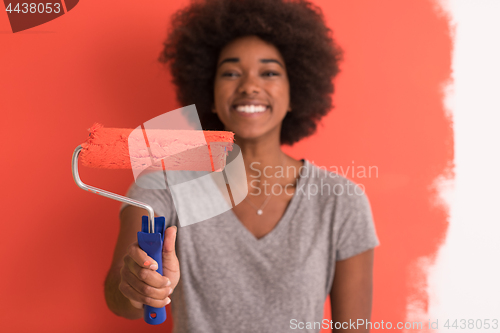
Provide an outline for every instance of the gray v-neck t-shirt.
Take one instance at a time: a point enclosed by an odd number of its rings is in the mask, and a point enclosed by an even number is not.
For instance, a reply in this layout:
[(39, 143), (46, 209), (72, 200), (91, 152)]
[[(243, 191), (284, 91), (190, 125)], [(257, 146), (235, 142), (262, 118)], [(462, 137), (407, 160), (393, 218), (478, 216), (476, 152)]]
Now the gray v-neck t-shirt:
[[(331, 290), (336, 261), (343, 260), (373, 248), (379, 245), (373, 221), (369, 202), (363, 190), (348, 179), (332, 172), (326, 172), (304, 159), (304, 166), (296, 185), (296, 190), (282, 218), (271, 232), (258, 240), (248, 231), (231, 210), (202, 222), (180, 227), (169, 189), (155, 190), (145, 189), (133, 183), (126, 196), (150, 204), (158, 216), (165, 216), (167, 226), (178, 225), (176, 250), (180, 263), (181, 279), (170, 299), (174, 324), (174, 333), (295, 332), (319, 332), (322, 324), (324, 303)], [(154, 183), (165, 181), (154, 173), (143, 177), (142, 181)]]

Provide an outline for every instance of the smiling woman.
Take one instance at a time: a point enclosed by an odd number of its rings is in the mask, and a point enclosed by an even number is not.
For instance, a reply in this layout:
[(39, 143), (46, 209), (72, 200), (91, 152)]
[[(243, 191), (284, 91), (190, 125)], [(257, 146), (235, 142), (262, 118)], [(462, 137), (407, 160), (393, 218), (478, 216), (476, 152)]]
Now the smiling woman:
[(256, 0), (231, 1), (223, 0), (211, 0), (207, 1), (195, 1), (189, 6), (175, 14), (172, 21), (172, 29), (166, 41), (159, 60), (170, 65), (174, 83), (177, 87), (177, 96), (181, 105), (196, 104), (203, 129), (222, 130), (225, 126), (218, 117), (211, 112), (214, 101), (214, 88), (217, 66), (221, 66), (221, 49), (242, 36), (257, 36), (279, 51), (282, 65), (292, 69), (286, 73), (290, 86), (290, 103), (293, 111), (284, 118), (280, 140), (282, 144), (292, 144), (315, 132), (317, 122), (331, 110), (332, 104), (331, 95), (334, 91), (333, 78), (339, 73), (339, 63), (342, 57), (340, 47), (334, 42), (331, 31), (324, 23), (321, 9), (306, 1)]
[[(243, 156), (250, 192), (246, 199), (228, 211), (205, 221), (179, 229), (176, 242), (176, 228), (179, 224), (170, 190), (146, 190), (134, 184), (129, 189), (128, 196), (149, 203), (166, 218), (167, 229), (163, 261), (165, 277), (158, 274), (151, 260), (133, 242), (142, 210), (123, 204), (121, 212), (122, 224), (113, 262), (106, 283), (106, 298), (111, 311), (126, 318), (142, 318), (142, 305), (163, 306), (169, 303), (171, 293), (175, 332), (281, 332), (293, 330), (293, 322), (321, 322), (325, 298), (330, 295), (332, 307), (332, 319), (339, 323), (371, 318), (373, 248), (379, 244), (374, 228), (369, 201), (361, 189), (344, 177), (324, 172), (306, 159), (296, 160), (282, 152), (281, 144), (292, 144), (313, 133), (318, 122), (332, 107), (333, 79), (338, 72), (339, 50), (323, 20), (321, 11), (307, 1), (259, 0), (209, 0), (194, 2), (174, 16), (172, 29), (160, 59), (170, 65), (179, 100), (182, 105), (196, 104), (204, 130), (232, 130)], [(270, 167), (296, 171), (278, 174), (265, 172)], [(152, 185), (159, 180), (152, 174), (143, 178)], [(301, 331), (317, 332), (322, 328), (315, 325)], [(323, 193), (324, 187), (337, 189)]]
[(277, 48), (271, 44), (265, 42), (256, 36), (247, 36), (236, 39), (223, 48), (220, 55), (218, 67), (215, 77), (214, 92), (214, 105), (212, 109), (224, 125), (225, 129), (236, 133), (242, 139), (247, 139), (279, 137), (281, 132), (281, 124), (286, 114), (290, 111), (289, 84), (283, 58)]

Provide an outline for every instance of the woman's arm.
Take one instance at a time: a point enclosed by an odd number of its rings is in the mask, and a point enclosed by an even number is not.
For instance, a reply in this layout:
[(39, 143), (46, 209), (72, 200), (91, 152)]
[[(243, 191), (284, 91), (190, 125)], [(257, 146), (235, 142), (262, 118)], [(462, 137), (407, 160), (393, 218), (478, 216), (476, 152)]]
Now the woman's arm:
[(105, 296), (108, 307), (114, 313), (120, 316), (130, 319), (138, 319), (143, 317), (143, 310), (132, 305), (128, 298), (127, 299), (119, 289), (121, 278), (120, 272), (124, 264), (123, 259), (127, 254), (130, 245), (137, 241), (137, 231), (141, 230), (141, 223), (142, 215), (147, 215), (146, 211), (140, 208), (129, 206), (120, 213), (120, 230), (114, 252), (112, 263), (105, 282)]
[(362, 320), (364, 324), (354, 328), (345, 324), (343, 329), (339, 330), (345, 332), (355, 332), (359, 333), (370, 332), (365, 326), (367, 321), (370, 321), (372, 304), (372, 276), (374, 256), (374, 250), (372, 249), (362, 253), (341, 261), (337, 261), (335, 271), (334, 279), (330, 296), (331, 297), (332, 319), (333, 323), (338, 322), (341, 324), (345, 322), (350, 323)]

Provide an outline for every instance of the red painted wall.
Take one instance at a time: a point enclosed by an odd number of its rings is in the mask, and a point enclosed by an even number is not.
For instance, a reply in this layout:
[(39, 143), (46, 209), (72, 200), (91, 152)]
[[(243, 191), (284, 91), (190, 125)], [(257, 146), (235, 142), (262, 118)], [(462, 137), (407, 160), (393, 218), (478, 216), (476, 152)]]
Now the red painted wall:
[[(115, 316), (107, 309), (103, 294), (103, 283), (111, 258), (119, 227), (118, 214), (119, 203), (80, 190), (72, 181), (70, 160), (73, 149), (87, 138), (86, 129), (95, 122), (114, 127), (134, 127), (155, 116), (178, 107), (168, 73), (156, 60), (166, 33), (169, 16), (184, 4), (155, 0), (144, 3), (88, 0), (81, 2), (68, 14), (30, 30), (12, 35), (6, 13), (0, 12), (0, 64), (1, 155), (3, 224), (0, 239), (1, 276), (0, 330), (6, 332), (132, 332), (136, 330), (166, 331), (165, 326), (149, 327), (142, 321), (129, 321)], [(407, 301), (416, 299), (426, 306), (426, 296), (421, 290), (424, 274), (411, 268), (418, 257), (434, 255), (446, 232), (447, 213), (435, 203), (432, 181), (450, 167), (453, 159), (452, 126), (443, 109), (441, 87), (450, 75), (451, 42), (446, 18), (438, 15), (431, 1), (369, 0), (341, 1), (316, 0), (346, 54), (334, 99), (336, 108), (325, 118), (316, 135), (285, 150), (298, 158), (305, 158), (327, 167), (377, 166), (379, 177), (365, 178), (346, 176), (365, 186), (371, 202), (381, 246), (376, 251), (372, 321), (404, 321)], [(81, 169), (81, 177), (87, 183), (123, 194), (133, 180), (131, 172)]]

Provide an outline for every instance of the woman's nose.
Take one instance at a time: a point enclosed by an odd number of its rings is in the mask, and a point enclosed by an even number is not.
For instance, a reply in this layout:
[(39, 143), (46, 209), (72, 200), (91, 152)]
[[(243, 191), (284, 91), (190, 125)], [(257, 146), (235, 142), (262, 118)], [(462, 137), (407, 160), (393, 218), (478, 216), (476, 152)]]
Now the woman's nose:
[(260, 87), (256, 77), (251, 75), (248, 75), (244, 76), (238, 88), (238, 92), (241, 94), (245, 93), (245, 94), (249, 95), (257, 93), (261, 92), (260, 91)]

